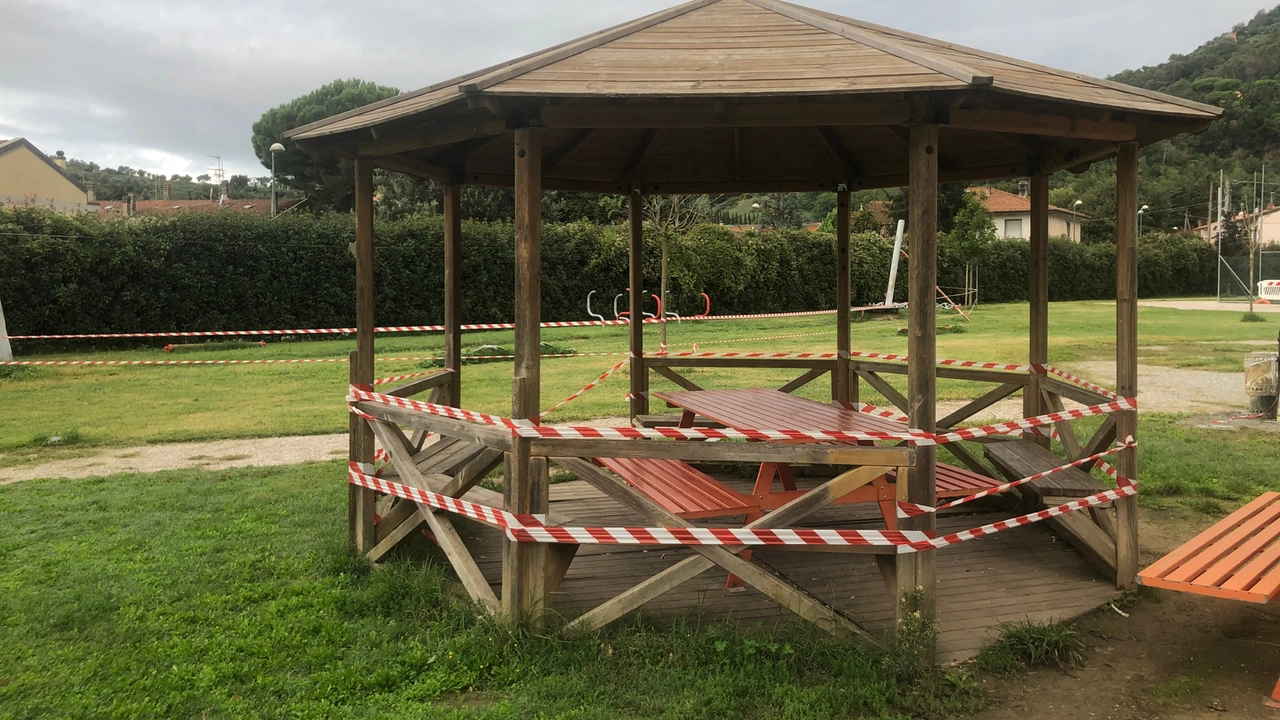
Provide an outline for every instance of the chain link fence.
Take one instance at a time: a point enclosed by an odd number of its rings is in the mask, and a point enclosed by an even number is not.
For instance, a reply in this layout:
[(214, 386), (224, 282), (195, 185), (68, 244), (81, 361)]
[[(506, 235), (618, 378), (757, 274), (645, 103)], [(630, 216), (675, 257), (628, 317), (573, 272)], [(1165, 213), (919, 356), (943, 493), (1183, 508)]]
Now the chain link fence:
[(1233, 257), (1219, 257), (1218, 270), (1218, 301), (1223, 302), (1248, 302), (1251, 296), (1256, 297), (1258, 292), (1258, 282), (1265, 280), (1280, 280), (1280, 251), (1257, 252), (1251, 272), (1249, 256)]

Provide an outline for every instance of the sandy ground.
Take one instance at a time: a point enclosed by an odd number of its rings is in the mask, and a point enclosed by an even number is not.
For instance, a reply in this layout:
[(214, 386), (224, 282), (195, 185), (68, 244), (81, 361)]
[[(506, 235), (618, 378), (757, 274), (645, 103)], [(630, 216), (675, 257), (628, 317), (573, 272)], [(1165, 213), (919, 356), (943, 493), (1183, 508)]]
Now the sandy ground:
[[(109, 448), (87, 456), (0, 469), (0, 485), (36, 478), (82, 478), (115, 474), (192, 468), (207, 469), (291, 464), (335, 459), (344, 456), (346, 449), (346, 434), (148, 445), (130, 448)], [(1142, 365), (1139, 369), (1139, 407), (1162, 412), (1213, 413), (1249, 407), (1241, 377), (1235, 374), (1179, 369)], [(1109, 362), (1085, 362), (1066, 367), (1067, 371), (1103, 384), (1114, 382), (1114, 364)], [(1022, 400), (1017, 397), (997, 403), (973, 418), (979, 421), (1003, 420), (1022, 416)], [(599, 427), (624, 426), (626, 418), (601, 418), (579, 424)], [(966, 402), (952, 401), (939, 404), (939, 417), (962, 407)]]
[[(238, 467), (284, 465), (346, 458), (348, 435), (338, 434), (144, 445), (130, 448), (107, 448), (87, 456), (0, 469), (0, 486), (36, 478), (65, 478), (74, 479), (126, 473), (141, 473), (192, 468), (214, 470)], [(602, 418), (575, 424), (599, 427), (626, 426), (626, 418)]]
[(347, 455), (347, 434), (325, 435), (157, 444), (126, 448), (105, 449), (90, 456), (66, 459), (40, 464), (0, 469), (0, 485), (36, 478), (75, 478), (193, 468), (214, 470), (253, 465), (258, 466), (283, 465), (335, 459)]
[[(1243, 313), (1248, 311), (1248, 302), (1226, 302), (1222, 303), (1212, 300), (1148, 300), (1138, 302), (1140, 307), (1157, 307), (1184, 310), (1207, 310), (1226, 311)], [(1255, 303), (1254, 311), (1260, 313), (1280, 313), (1280, 304), (1265, 304)]]
[[(1245, 393), (1242, 375), (1193, 370), (1184, 370), (1148, 365), (1139, 365), (1139, 409), (1168, 413), (1213, 413), (1248, 408), (1248, 398)], [(1062, 369), (1073, 374), (1107, 386), (1113, 386), (1115, 375), (1114, 362), (1097, 361), (1072, 364)], [(999, 402), (975, 416), (975, 420), (985, 421), (1002, 420), (1021, 416), (1023, 402), (1019, 396)], [(961, 407), (966, 403), (961, 401), (939, 402), (939, 418)], [(1070, 408), (1078, 405), (1068, 400), (1064, 404)]]
[[(1027, 718), (1140, 720), (1238, 717), (1251, 718), (1278, 718), (1280, 713), (1263, 705), (1280, 675), (1280, 608), (1170, 592), (1149, 592), (1126, 610), (1127, 618), (1105, 606), (1074, 624), (1084, 645), (1085, 666), (1074, 670), (1045, 669), (1010, 679), (987, 677), (982, 682), (993, 697), (992, 707), (974, 716), (981, 720), (1023, 720)], [(1202, 515), (1192, 517), (1142, 510), (1140, 515), (1141, 565), (1147, 565), (1207, 527), (1213, 520)]]

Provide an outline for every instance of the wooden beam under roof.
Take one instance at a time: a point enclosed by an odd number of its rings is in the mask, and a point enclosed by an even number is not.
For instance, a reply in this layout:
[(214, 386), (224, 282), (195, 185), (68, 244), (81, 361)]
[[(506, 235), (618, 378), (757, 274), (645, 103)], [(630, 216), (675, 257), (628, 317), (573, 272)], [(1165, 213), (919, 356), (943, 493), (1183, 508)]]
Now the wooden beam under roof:
[(652, 160), (665, 142), (670, 132), (667, 128), (650, 129), (636, 150), (635, 154), (622, 175), (622, 179), (634, 186), (643, 173), (645, 168)]
[(370, 139), (357, 143), (357, 153), (364, 157), (377, 157), (431, 147), (443, 146), (474, 139), (504, 134), (509, 130), (506, 117), (483, 113), (413, 128), (391, 134), (384, 133), (380, 139)]
[(1100, 140), (1115, 142), (1131, 141), (1137, 138), (1137, 128), (1133, 123), (1114, 121), (1096, 121), (1065, 116), (996, 109), (951, 107), (949, 125), (954, 128), (1031, 135)]
[(542, 171), (544, 177), (551, 174), (559, 165), (594, 133), (595, 129), (583, 129), (574, 134), (570, 139), (555, 150), (543, 158)]

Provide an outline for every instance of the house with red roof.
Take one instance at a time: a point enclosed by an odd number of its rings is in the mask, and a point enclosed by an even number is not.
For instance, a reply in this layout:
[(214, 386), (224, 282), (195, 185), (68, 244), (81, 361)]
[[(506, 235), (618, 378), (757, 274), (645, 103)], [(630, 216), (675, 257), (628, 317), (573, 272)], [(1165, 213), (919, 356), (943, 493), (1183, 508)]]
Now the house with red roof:
[[(1029, 237), (1031, 222), (1031, 202), (1024, 183), (1018, 195), (990, 187), (972, 187), (968, 189), (982, 199), (995, 227), (997, 235), (1002, 238), (1016, 239)], [(1066, 237), (1076, 242), (1080, 242), (1080, 221), (1089, 219), (1087, 216), (1071, 210), (1049, 205), (1049, 237)]]

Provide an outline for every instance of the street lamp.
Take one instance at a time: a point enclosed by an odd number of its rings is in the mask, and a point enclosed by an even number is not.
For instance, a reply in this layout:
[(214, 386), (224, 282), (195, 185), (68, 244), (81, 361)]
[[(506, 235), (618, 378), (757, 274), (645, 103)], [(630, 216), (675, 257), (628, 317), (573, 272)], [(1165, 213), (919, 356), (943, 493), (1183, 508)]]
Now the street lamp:
[(1145, 211), (1149, 210), (1149, 205), (1143, 205), (1138, 212), (1138, 236), (1141, 236), (1142, 232), (1142, 217)]
[(758, 203), (753, 203), (752, 209), (756, 211), (757, 218), (756, 219), (757, 232), (760, 232), (762, 228), (762, 219), (760, 216), (759, 211), (762, 206)]
[(285, 148), (281, 143), (277, 142), (271, 145), (269, 149), (272, 161), (271, 168), (272, 173), (271, 180), (271, 213), (273, 217), (277, 215), (278, 211), (276, 189), (276, 175), (275, 162), (276, 154), (285, 150)]
[(1079, 231), (1078, 212), (1078, 207), (1083, 204), (1082, 200), (1077, 199), (1071, 206), (1073, 215), (1073, 223), (1077, 237), (1069, 238), (1078, 241), (1082, 235)]

